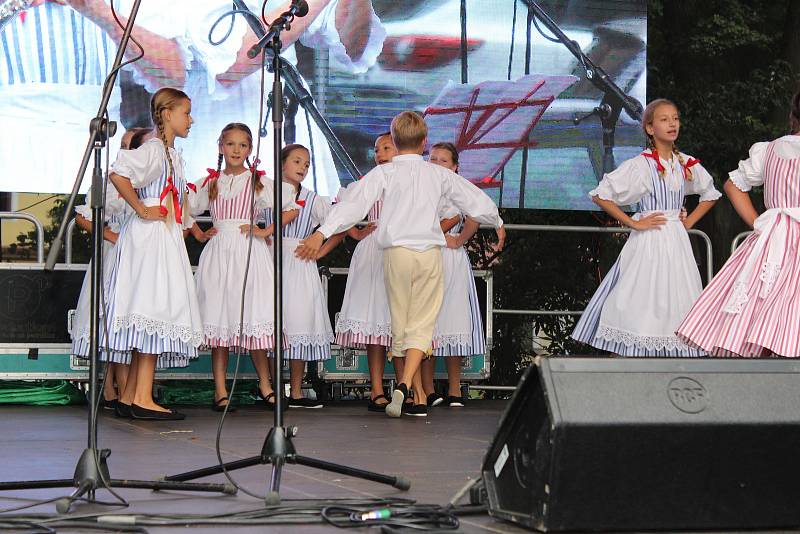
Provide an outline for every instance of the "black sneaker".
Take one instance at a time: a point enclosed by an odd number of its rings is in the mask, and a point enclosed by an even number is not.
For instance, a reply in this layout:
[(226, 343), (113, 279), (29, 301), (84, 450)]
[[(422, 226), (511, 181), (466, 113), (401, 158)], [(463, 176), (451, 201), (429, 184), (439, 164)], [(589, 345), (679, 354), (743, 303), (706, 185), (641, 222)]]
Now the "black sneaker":
[(427, 396), (426, 402), (428, 407), (434, 407), (439, 405), (444, 402), (444, 398), (440, 395), (436, 393), (432, 393)]
[(388, 416), (397, 418), (401, 417), (403, 410), (403, 406), (406, 398), (408, 398), (408, 389), (406, 385), (402, 383), (399, 383), (392, 393), (391, 402), (386, 405), (385, 412)]
[(458, 397), (454, 396), (449, 396), (447, 400), (447, 405), (450, 407), (464, 407), (465, 405), (465, 398), (462, 396)]
[(424, 404), (413, 404), (411, 405), (405, 404), (403, 408), (403, 412), (405, 415), (417, 417), (427, 417), (428, 413), (427, 406)]
[(316, 409), (324, 407), (321, 402), (304, 397), (297, 399), (289, 397), (287, 406), (290, 408), (299, 408)]

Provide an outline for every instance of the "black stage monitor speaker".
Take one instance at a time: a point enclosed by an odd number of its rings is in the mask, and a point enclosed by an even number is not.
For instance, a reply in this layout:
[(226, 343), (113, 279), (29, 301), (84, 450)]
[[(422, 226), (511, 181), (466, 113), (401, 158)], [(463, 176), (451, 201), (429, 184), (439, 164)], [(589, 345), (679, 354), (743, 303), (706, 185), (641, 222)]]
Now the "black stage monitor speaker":
[(481, 466), (491, 515), (539, 530), (729, 529), (800, 527), (800, 364), (790, 360), (547, 358), (528, 368), (500, 422), (500, 428)]

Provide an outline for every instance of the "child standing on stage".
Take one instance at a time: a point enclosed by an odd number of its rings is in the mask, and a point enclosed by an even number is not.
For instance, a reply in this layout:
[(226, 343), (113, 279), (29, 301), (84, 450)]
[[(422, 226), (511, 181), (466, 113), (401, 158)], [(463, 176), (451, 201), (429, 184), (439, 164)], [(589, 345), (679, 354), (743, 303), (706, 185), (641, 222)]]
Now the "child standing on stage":
[[(306, 147), (296, 144), (289, 144), (281, 152), (282, 178), (297, 191), (291, 196), (300, 207), (299, 214), (292, 222), (283, 225), (283, 284), (284, 294), (283, 327), (287, 349), (283, 352), (289, 360), (290, 372), (290, 393), (288, 408), (322, 408), (322, 403), (304, 397), (301, 388), (306, 362), (330, 359), (330, 345), (334, 339), (327, 306), (327, 301), (318, 270), (316, 261), (304, 262), (295, 257), (294, 252), (298, 244), (312, 233), (315, 228), (322, 223), (330, 210), (330, 201), (299, 185), (308, 173), (310, 162), (310, 153)], [(264, 211), (267, 225), (273, 224), (272, 209)]]
[[(479, 221), (499, 228), (503, 225), (494, 202), (475, 186), (447, 169), (422, 160), (422, 154), (427, 141), (427, 128), (421, 116), (414, 112), (403, 112), (392, 120), (391, 133), (399, 154), (389, 163), (376, 167), (352, 187), (343, 201), (334, 206), (326, 222), (297, 249), (296, 254), (302, 258), (314, 259), (325, 239), (352, 226), (364, 218), (375, 203), (383, 197), (383, 206), (377, 230), (377, 242), (384, 250), (384, 275), (392, 322), (392, 354), (394, 358), (405, 358), (404, 370), (385, 413), (392, 417), (400, 417), (413, 379), (416, 392), (423, 390), (418, 371), (422, 360), (431, 347), (434, 326), (443, 297), (443, 284), (441, 248), (446, 244), (438, 216), (438, 208), (442, 198), (452, 201), (460, 211)], [(427, 412), (424, 395), (415, 395), (413, 412), (423, 415)]]
[[(596, 189), (590, 192), (593, 201), (623, 224), (633, 229), (616, 262), (588, 304), (572, 335), (577, 340), (622, 356), (702, 356), (702, 351), (688, 346), (675, 336), (674, 330), (702, 290), (702, 284), (686, 230), (694, 226), (712, 207), (721, 194), (714, 188), (713, 179), (697, 160), (679, 151), (675, 144), (680, 128), (679, 112), (669, 100), (659, 99), (648, 104), (643, 114), (643, 127), (649, 146), (642, 154), (622, 163), (619, 168), (605, 176)], [(680, 215), (685, 195), (700, 195), (698, 207), (681, 222)], [(637, 213), (629, 217), (620, 206), (637, 205)]]
[[(709, 352), (713, 356), (765, 357), (770, 356), (799, 357), (800, 353), (800, 264), (797, 259), (800, 254), (800, 92), (792, 97), (790, 113), (791, 134), (769, 142), (760, 142), (753, 145), (746, 160), (739, 163), (738, 169), (731, 172), (725, 186), (725, 191), (739, 215), (754, 231), (736, 250), (700, 296), (677, 329), (677, 335), (685, 342)], [(758, 215), (748, 194), (751, 188), (763, 185), (765, 212)]]
[[(190, 194), (191, 211), (196, 215), (209, 209), (214, 227), (204, 233), (204, 239), (210, 240), (202, 251), (195, 277), (204, 333), (204, 345), (211, 348), (215, 391), (213, 410), (222, 411), (229, 402), (226, 383), (229, 349), (234, 346), (250, 353), (259, 379), (258, 396), (271, 408), (275, 401), (269, 375), (266, 353), (274, 348), (273, 269), (271, 254), (265, 239), (273, 234), (272, 226), (262, 230), (250, 224), (254, 214), (273, 205), (273, 182), (261, 176), (260, 170), (255, 184), (251, 183), (252, 171), (246, 163), (252, 149), (252, 135), (249, 127), (241, 123), (231, 123), (224, 127), (219, 138), (217, 171), (210, 170), (208, 178), (197, 184), (196, 194)], [(294, 192), (290, 184), (284, 184), (284, 209), (292, 209)], [(247, 285), (244, 297), (244, 320), (241, 314), (243, 285), (247, 271)], [(254, 235), (248, 264), (249, 233)]]
[(128, 382), (118, 404), (136, 419), (182, 419), (184, 415), (157, 405), (152, 398), (152, 385), (156, 366), (186, 366), (190, 358), (196, 358), (203, 332), (192, 272), (182, 234), (184, 219), (184, 202), (187, 190), (180, 153), (174, 149), (174, 137), (186, 137), (192, 124), (190, 99), (180, 90), (162, 87), (151, 98), (151, 116), (157, 131), (157, 138), (147, 141), (137, 150), (120, 152), (112, 168), (110, 179), (134, 213), (126, 219), (120, 230), (115, 261), (110, 274), (108, 293), (108, 312), (110, 328), (108, 344), (112, 351), (131, 355)]
[[(127, 214), (126, 204), (112, 184), (108, 183), (106, 187), (106, 200), (104, 206), (104, 212), (107, 223), (104, 227), (104, 241), (102, 266), (104, 273), (108, 272), (115, 255), (115, 247), (120, 228)], [(88, 358), (90, 347), (90, 285), (91, 263), (85, 276), (73, 319), (72, 330), (72, 347), (71, 354)], [(125, 389), (129, 369), (127, 364), (115, 363), (116, 360), (126, 360), (124, 357), (109, 358), (101, 345), (100, 359), (107, 362), (101, 406), (114, 411), (120, 393)], [(132, 150), (141, 146), (150, 130), (145, 128), (131, 128), (123, 134), (120, 145), (122, 150)], [(92, 214), (89, 199), (87, 194), (87, 202), (76, 209), (75, 223), (88, 233), (92, 233)], [(108, 282), (108, 276), (103, 275), (104, 282)], [(101, 328), (107, 328), (106, 324), (101, 324)], [(106, 293), (102, 298), (108, 298)]]
[[(444, 296), (434, 332), (433, 343), (433, 356), (445, 357), (448, 380), (448, 394), (445, 404), (451, 407), (463, 407), (465, 403), (460, 390), (461, 363), (465, 355), (485, 354), (486, 350), (485, 337), (471, 263), (464, 245), (478, 230), (479, 224), (462, 216), (451, 202), (441, 205), (440, 213), (441, 223), (448, 246), (442, 249), (442, 263), (444, 275)], [(458, 151), (452, 143), (437, 143), (431, 147), (429, 161), (458, 173)], [(436, 406), (445, 400), (435, 392), (434, 384), (435, 360), (429, 357), (422, 364), (422, 378), (427, 397), (427, 406)]]
[[(342, 347), (361, 348), (366, 347), (371, 386), (371, 396), (368, 410), (383, 412), (389, 401), (383, 390), (383, 378), (386, 360), (386, 351), (391, 345), (391, 320), (384, 281), (383, 262), (383, 252), (377, 242), (375, 231), (380, 215), (382, 201), (378, 200), (369, 211), (367, 218), (369, 225), (361, 229), (354, 227), (348, 230), (348, 235), (359, 241), (352, 256), (341, 310), (336, 319), (336, 343)], [(379, 135), (375, 142), (374, 160), (377, 165), (388, 163), (397, 153), (389, 132)], [(346, 196), (347, 190), (340, 190), (342, 199)], [(397, 376), (402, 376), (401, 372), (397, 370)], [(403, 359), (395, 359), (395, 364)]]

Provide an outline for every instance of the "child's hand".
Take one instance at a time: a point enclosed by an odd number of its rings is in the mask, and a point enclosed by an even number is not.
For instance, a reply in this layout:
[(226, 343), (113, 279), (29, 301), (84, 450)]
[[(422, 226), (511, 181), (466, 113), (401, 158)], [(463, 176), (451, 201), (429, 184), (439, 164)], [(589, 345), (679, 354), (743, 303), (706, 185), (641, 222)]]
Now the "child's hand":
[(667, 223), (667, 221), (662, 212), (654, 212), (638, 220), (631, 223), (632, 228), (638, 231), (643, 231), (655, 229)]
[(461, 248), (460, 240), (455, 236), (449, 234), (445, 234), (446, 247), (450, 249), (457, 249)]
[(103, 231), (104, 238), (107, 242), (108, 241), (113, 244), (116, 244), (118, 239), (119, 233), (113, 231), (107, 228)]
[(166, 215), (162, 215), (160, 210), (160, 206), (148, 206), (140, 205), (139, 209), (137, 209), (137, 215), (141, 218), (145, 220), (166, 221)]
[(359, 234), (360, 232), (359, 240), (362, 240), (368, 236), (372, 233), (377, 229), (377, 223), (371, 222), (366, 226), (359, 230)]
[(248, 224), (244, 224), (239, 227), (242, 233), (247, 236), (252, 235), (257, 238), (265, 238), (272, 234), (270, 232), (268, 233), (266, 229), (262, 229), (257, 226), (252, 226)]
[(503, 225), (496, 229), (496, 233), (498, 240), (497, 244), (494, 246), (495, 252), (499, 252), (503, 250), (506, 238), (506, 231)]
[(306, 239), (300, 242), (300, 245), (296, 248), (295, 253), (296, 257), (308, 261), (315, 261), (319, 253), (321, 247), (324, 241), (324, 235), (317, 231)]
[(212, 238), (213, 237), (218, 234), (218, 229), (214, 227), (212, 227), (202, 233), (202, 241), (205, 242)]

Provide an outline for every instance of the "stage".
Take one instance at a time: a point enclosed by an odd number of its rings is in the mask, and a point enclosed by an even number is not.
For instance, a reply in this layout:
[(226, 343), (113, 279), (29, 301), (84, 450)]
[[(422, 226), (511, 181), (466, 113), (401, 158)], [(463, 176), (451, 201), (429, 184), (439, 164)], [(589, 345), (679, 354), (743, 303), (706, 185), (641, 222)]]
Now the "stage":
[[(409, 492), (297, 465), (286, 466), (281, 486), (283, 499), (306, 499), (383, 497), (406, 497), (422, 503), (444, 505), (469, 479), (477, 476), (482, 459), (497, 425), (506, 401), (472, 401), (464, 409), (432, 408), (427, 418), (404, 417), (398, 420), (367, 411), (363, 401), (342, 401), (319, 410), (291, 409), (286, 416), (286, 425), (297, 425), (300, 431), (294, 442), (299, 454), (406, 477), (413, 484)], [(99, 420), (99, 448), (112, 448), (108, 463), (113, 478), (149, 479), (215, 464), (214, 444), (219, 415), (205, 408), (186, 408), (186, 421), (162, 423), (118, 419), (105, 412)], [(5, 406), (1, 408), (4, 432), (0, 436), (0, 444), (6, 459), (0, 478), (5, 481), (72, 477), (74, 466), (86, 443), (86, 407), (45, 407)], [(147, 490), (124, 490), (119, 493), (131, 503), (127, 509), (78, 504), (72, 512), (208, 514), (257, 509), (260, 502), (240, 492), (237, 496), (167, 492), (157, 494)], [(226, 417), (222, 446), (226, 462), (258, 454), (273, 413), (249, 405)], [(0, 508), (5, 509), (37, 500), (64, 496), (68, 490), (52, 489), (31, 491), (11, 491), (0, 494)], [(527, 532), (483, 515), (461, 517), (461, 532)], [(233, 472), (234, 479), (252, 491), (263, 494), (271, 467), (257, 466)], [(289, 525), (270, 527), (266, 531), (307, 533), (339, 530), (332, 526), (319, 523), (305, 526)], [(193, 532), (264, 532), (266, 527), (231, 527), (207, 526), (193, 528)], [(147, 527), (150, 532), (185, 532), (184, 527)], [(54, 512), (53, 503), (35, 508), (32, 512)], [(114, 500), (110, 494), (100, 490), (98, 500)], [(221, 475), (208, 480), (225, 480)]]

